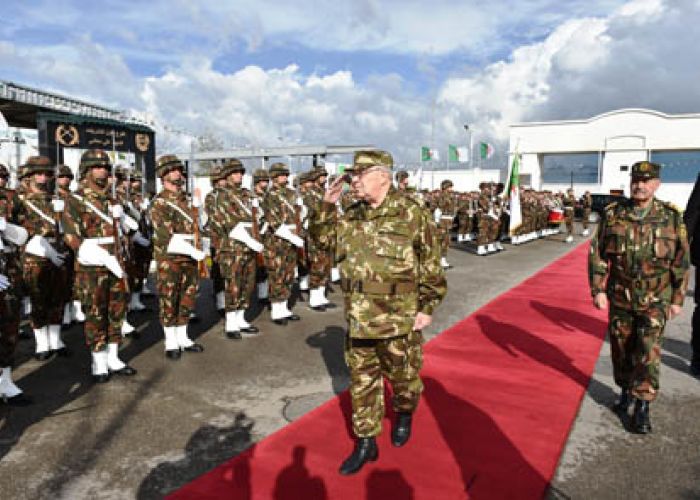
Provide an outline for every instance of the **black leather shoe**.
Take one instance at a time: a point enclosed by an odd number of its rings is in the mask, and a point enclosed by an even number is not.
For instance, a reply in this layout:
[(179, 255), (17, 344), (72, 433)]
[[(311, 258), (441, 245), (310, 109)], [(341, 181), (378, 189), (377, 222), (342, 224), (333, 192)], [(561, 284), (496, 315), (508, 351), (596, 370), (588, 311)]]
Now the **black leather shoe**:
[(195, 315), (197, 314), (190, 316), (188, 320), (189, 323), (196, 323), (200, 321), (200, 319), (199, 315)]
[(288, 318), (281, 318), (283, 319), (278, 319), (272, 320), (275, 324), (283, 326), (286, 326), (288, 322)]
[(127, 365), (123, 368), (118, 370), (110, 370), (110, 373), (113, 374), (124, 376), (132, 376), (137, 374), (137, 370)]
[(49, 359), (53, 356), (53, 351), (42, 351), (44, 352), (35, 353), (34, 355), (35, 359), (41, 361), (45, 361)]
[(21, 393), (11, 398), (2, 397), (4, 403), (11, 406), (20, 407), (27, 406), (33, 404), (33, 400), (29, 397), (24, 394), (25, 393)]
[(334, 309), (338, 307), (336, 304), (330, 302), (325, 304), (326, 309)]
[(400, 447), (406, 444), (410, 437), (411, 433), (412, 417), (412, 413), (398, 413), (395, 426), (393, 429), (391, 438), (393, 446)]
[(634, 412), (634, 429), (636, 433), (643, 434), (649, 434), (652, 430), (649, 411), (649, 401), (636, 400)]
[(345, 475), (353, 474), (359, 471), (367, 461), (371, 461), (372, 462), (377, 460), (378, 456), (378, 449), (376, 443), (375, 438), (372, 437), (368, 438), (360, 438), (357, 442), (353, 453), (344, 461), (339, 470), (340, 474)]
[(301, 317), (295, 314), (292, 314), (285, 319), (287, 319), (291, 321), (297, 321), (301, 320)]
[(220, 315), (218, 316), (225, 317), (225, 311), (226, 313), (225, 309), (217, 309), (217, 313)]
[(61, 357), (72, 357), (72, 352), (66, 347), (65, 347), (52, 351), (56, 354)]
[(324, 305), (320, 305), (318, 306), (309, 306), (309, 309), (313, 310), (317, 312), (325, 312), (326, 310), (326, 306)]
[(696, 377), (700, 377), (700, 361), (693, 361), (695, 362), (691, 362), (689, 366), (689, 370), (690, 374)]
[(181, 351), (178, 349), (174, 349), (170, 350), (166, 350), (165, 354), (167, 358), (171, 359), (172, 360), (179, 360), (181, 356)]
[(184, 351), (189, 352), (196, 353), (200, 353), (204, 351), (204, 347), (200, 344), (196, 343), (193, 343), (192, 345), (183, 348)]
[(614, 404), (613, 409), (616, 413), (621, 414), (626, 414), (634, 400), (629, 389), (623, 389), (617, 402)]
[(108, 382), (110, 378), (109, 374), (100, 374), (96, 375), (92, 374), (92, 379), (94, 383), (104, 383)]
[(252, 334), (256, 334), (260, 331), (259, 330), (258, 328), (252, 325), (251, 325), (247, 327), (241, 327), (240, 330), (241, 333)]
[(228, 331), (226, 332), (226, 336), (228, 339), (235, 340), (241, 340), (242, 338), (241, 333), (238, 331)]

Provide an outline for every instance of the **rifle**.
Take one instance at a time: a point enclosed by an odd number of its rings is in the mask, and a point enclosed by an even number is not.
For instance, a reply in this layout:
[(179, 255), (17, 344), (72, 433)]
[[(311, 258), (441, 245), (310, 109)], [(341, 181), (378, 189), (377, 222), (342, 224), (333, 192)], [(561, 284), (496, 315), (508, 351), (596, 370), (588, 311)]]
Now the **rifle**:
[[(126, 264), (122, 246), (120, 222), (112, 213), (112, 226), (115, 244), (114, 243), (115, 252), (115, 256), (120, 266), (124, 272), (122, 279), (127, 294), (130, 293), (130, 288), (128, 279), (126, 273)], [(111, 188), (112, 190), (112, 202), (117, 204), (116, 189), (117, 176), (115, 171)]]
[[(295, 217), (295, 223), (297, 236), (302, 237), (303, 231), (302, 223), (301, 218), (301, 207), (299, 204), (295, 204), (295, 211), (294, 209)], [(299, 261), (306, 265), (306, 254), (304, 246), (300, 247), (297, 247), (297, 255)]]
[[(258, 241), (262, 241), (259, 230), (258, 217), (258, 200), (254, 198), (252, 201), (251, 216), (252, 214), (252, 237)], [(264, 256), (262, 252), (258, 252), (256, 255), (256, 262), (259, 269), (265, 267), (265, 263)]]
[[(202, 241), (199, 224), (200, 220), (199, 208), (195, 201), (195, 197), (199, 198), (199, 189), (193, 188), (193, 179), (190, 173), (190, 168), (192, 168), (192, 162), (191, 160), (186, 171), (187, 190), (190, 194), (190, 201), (193, 218), (194, 246), (198, 249), (202, 249)], [(198, 274), (199, 278), (209, 278), (209, 270), (206, 263), (206, 259), (197, 262)]]

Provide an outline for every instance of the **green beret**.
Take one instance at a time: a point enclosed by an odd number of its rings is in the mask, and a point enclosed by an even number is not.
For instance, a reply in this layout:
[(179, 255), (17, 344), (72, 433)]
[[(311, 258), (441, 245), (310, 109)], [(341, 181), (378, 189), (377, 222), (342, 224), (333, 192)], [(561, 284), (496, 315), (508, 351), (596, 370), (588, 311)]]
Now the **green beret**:
[(156, 174), (160, 179), (169, 172), (178, 169), (184, 172), (185, 168), (183, 164), (180, 160), (176, 155), (168, 154), (169, 155), (164, 155), (158, 158), (156, 165)]
[(289, 175), (290, 171), (284, 163), (278, 162), (271, 165), (269, 172), (271, 178), (275, 178), (279, 176), (285, 175)]
[(32, 175), (36, 173), (47, 172), (54, 172), (55, 167), (49, 157), (43, 156), (30, 156), (27, 160), (23, 166), (24, 166), (27, 171), (27, 175)]
[(254, 170), (253, 177), (253, 182), (256, 183), (260, 181), (268, 181), (270, 180), (270, 176), (268, 171), (262, 168), (261, 168)]
[(642, 162), (637, 162), (632, 165), (632, 170), (631, 175), (633, 179), (643, 179), (645, 180), (660, 177), (660, 165), (652, 162), (646, 161), (640, 161)]
[(375, 166), (380, 166), (392, 169), (393, 167), (393, 159), (390, 153), (379, 150), (374, 151), (357, 151), (354, 156), (353, 165), (353, 172), (359, 172)]

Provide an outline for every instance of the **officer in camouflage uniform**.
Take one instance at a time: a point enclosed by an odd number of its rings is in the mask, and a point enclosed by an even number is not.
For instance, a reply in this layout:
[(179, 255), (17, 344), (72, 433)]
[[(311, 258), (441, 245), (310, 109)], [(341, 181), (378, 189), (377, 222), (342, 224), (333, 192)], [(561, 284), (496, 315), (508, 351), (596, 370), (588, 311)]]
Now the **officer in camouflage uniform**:
[(195, 224), (199, 224), (195, 217), (183, 187), (185, 183), (184, 166), (175, 155), (163, 155), (157, 161), (156, 174), (161, 180), (164, 189), (154, 198), (151, 208), (151, 219), (154, 227), (153, 244), (157, 270), (156, 274), (160, 311), (160, 321), (163, 327), (165, 339), (165, 352), (168, 359), (176, 360), (180, 359), (182, 351), (197, 353), (204, 350), (201, 345), (192, 341), (187, 334), (188, 321), (194, 309), (198, 285), (198, 270), (197, 263), (206, 257), (206, 253), (194, 245)]
[(573, 234), (574, 216), (576, 200), (573, 189), (568, 189), (567, 194), (563, 197), (563, 201), (565, 221), (567, 232), (566, 242), (570, 244), (573, 240)]
[(9, 171), (6, 166), (0, 164), (0, 398), (8, 404), (16, 406), (24, 406), (30, 404), (31, 400), (13, 383), (12, 372), (15, 359), (14, 355), (19, 335), (21, 299), (19, 286), (22, 282), (22, 268), (20, 260), (20, 246), (26, 243), (27, 233), (25, 229), (20, 226), (17, 215), (20, 205), (20, 200), (15, 191), (7, 188), (7, 184), (9, 177)]
[(381, 431), (381, 420), (384, 415), (384, 376), (389, 380), (393, 388), (393, 405), (398, 418), (391, 435), (394, 446), (403, 446), (410, 436), (412, 414), (416, 409), (423, 387), (419, 374), (422, 362), (420, 331), (430, 324), (433, 311), (446, 293), (446, 282), (440, 260), (440, 241), (429, 211), (410, 197), (398, 193), (391, 184), (392, 156), (384, 151), (362, 151), (355, 154), (352, 182), (358, 200), (339, 217), (336, 206), (343, 188), (343, 177), (335, 182), (326, 193), (321, 210), (310, 224), (311, 235), (323, 249), (336, 244), (336, 258), (339, 264), (348, 325), (345, 356), (351, 375), (352, 419), (354, 432), (358, 441), (353, 452), (339, 469), (341, 474), (354, 474), (368, 461), (376, 460), (378, 455), (375, 438)]
[(631, 199), (624, 202), (609, 204), (592, 240), (589, 258), (589, 280), (594, 303), (600, 310), (609, 307), (609, 332), (615, 382), (623, 390), (615, 410), (625, 414), (634, 400), (634, 430), (645, 434), (651, 431), (649, 405), (658, 395), (661, 346), (666, 321), (680, 314), (687, 287), (689, 260), (686, 230), (680, 211), (671, 205), (655, 198), (654, 194), (659, 186), (659, 165), (645, 161), (632, 165)]
[(137, 223), (137, 228), (129, 238), (129, 261), (127, 271), (129, 279), (129, 288), (131, 295), (129, 306), (129, 311), (143, 311), (148, 309), (140, 300), (144, 284), (148, 276), (150, 264), (152, 257), (152, 248), (151, 239), (152, 229), (148, 215), (148, 203), (142, 192), (142, 174), (137, 170), (130, 170), (127, 180), (130, 184), (127, 201), (124, 207), (126, 213)]
[(436, 223), (438, 227), (442, 245), (441, 260), (442, 267), (446, 269), (450, 268), (451, 266), (446, 259), (448, 250), (450, 245), (451, 231), (457, 211), (457, 204), (452, 191), (453, 187), (452, 181), (444, 179), (441, 183), (441, 190), (435, 200), (434, 214)]
[[(263, 211), (261, 207), (266, 196), (270, 179), (268, 171), (262, 168), (254, 170), (252, 178), (253, 188), (251, 195), (253, 199), (252, 203), (259, 221), (257, 225), (258, 234), (253, 234), (253, 237), (262, 243), (265, 248), (271, 247), (273, 243), (272, 240), (274, 238), (268, 230), (268, 225)], [(265, 260), (265, 250), (256, 254), (256, 273), (257, 297), (259, 301), (268, 301), (269, 297), (269, 284), (267, 280), (267, 272)]]
[(18, 220), (29, 234), (29, 239), (25, 247), (23, 280), (26, 286), (32, 304), (30, 319), (36, 342), (35, 359), (46, 360), (56, 353), (62, 356), (69, 356), (68, 351), (60, 336), (63, 311), (63, 296), (61, 292), (65, 273), (61, 270), (65, 265), (65, 254), (60, 224), (56, 223), (55, 212), (62, 212), (63, 207), (52, 203), (59, 200), (52, 200), (52, 182), (55, 168), (49, 158), (41, 156), (31, 156), (24, 165), (30, 177), (30, 187), (19, 207)]
[(592, 209), (592, 199), (590, 191), (585, 191), (582, 200), (583, 213), (582, 214), (582, 225), (583, 227), (582, 236), (589, 236), (589, 221)]
[(117, 245), (121, 244), (120, 239), (123, 210), (109, 194), (109, 177), (112, 166), (108, 155), (103, 150), (91, 149), (83, 153), (80, 162), (80, 174), (84, 179), (79, 189), (68, 198), (62, 217), (62, 223), (65, 229), (65, 240), (75, 253), (78, 265), (76, 271), (76, 288), (81, 290), (81, 298), (87, 310), (84, 329), (87, 343), (92, 355), (92, 374), (94, 382), (103, 383), (108, 381), (111, 373), (127, 376), (135, 375), (136, 371), (119, 359), (118, 352), (122, 339), (121, 329), (126, 315), (126, 280), (122, 265), (116, 257)]
[(275, 163), (270, 167), (269, 174), (272, 181), (272, 185), (264, 199), (262, 207), (271, 232), (274, 237), (270, 246), (266, 248), (266, 267), (268, 272), (269, 288), (269, 296), (271, 304), (271, 319), (277, 324), (286, 325), (288, 320), (297, 321), (301, 318), (289, 310), (288, 303), (291, 293), (297, 262), (297, 249), (304, 247), (304, 241), (296, 232), (296, 212), (299, 205), (296, 194), (293, 190), (287, 187), (289, 172), (288, 168), (282, 163)]
[(484, 255), (498, 251), (496, 243), (498, 229), (500, 226), (500, 219), (498, 213), (497, 199), (495, 195), (495, 185), (492, 183), (481, 183), (480, 186), (481, 193), (478, 199), (478, 224), (477, 255)]
[[(64, 245), (63, 252), (65, 255), (65, 265), (59, 268), (60, 277), (59, 281), (58, 290), (62, 293), (63, 313), (63, 318), (62, 322), (64, 328), (68, 327), (76, 318), (73, 309), (73, 295), (75, 275), (75, 257), (74, 253), (70, 247)], [(58, 174), (56, 181), (56, 195), (63, 201), (64, 207), (71, 192), (70, 185), (74, 177), (73, 173), (69, 167), (65, 165), (59, 165), (57, 170)]]
[(244, 315), (249, 306), (255, 283), (255, 254), (263, 250), (262, 244), (251, 236), (252, 222), (252, 197), (250, 192), (240, 187), (245, 169), (240, 160), (232, 159), (224, 167), (228, 187), (218, 196), (209, 221), (211, 233), (219, 246), (217, 250), (217, 259), (225, 284), (225, 334), (230, 339), (241, 339), (241, 333), (250, 334), (257, 334), (259, 330), (246, 321)]
[(205, 197), (204, 208), (207, 218), (207, 223), (204, 230), (210, 239), (210, 251), (212, 262), (210, 273), (217, 310), (222, 316), (225, 312), (225, 285), (217, 259), (216, 254), (219, 243), (210, 228), (209, 222), (219, 198), (227, 186), (225, 167), (218, 165), (214, 165), (209, 172), (209, 177), (212, 189)]

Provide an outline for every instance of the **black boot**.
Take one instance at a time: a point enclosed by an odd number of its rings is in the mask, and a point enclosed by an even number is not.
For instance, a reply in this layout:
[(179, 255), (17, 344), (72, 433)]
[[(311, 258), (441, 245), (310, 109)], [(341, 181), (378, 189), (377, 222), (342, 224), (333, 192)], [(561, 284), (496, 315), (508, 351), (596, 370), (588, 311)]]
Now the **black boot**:
[(339, 470), (340, 474), (345, 475), (353, 474), (359, 471), (367, 461), (376, 461), (378, 457), (378, 450), (374, 436), (369, 438), (360, 438), (357, 442), (353, 453), (344, 461)]
[(395, 425), (392, 431), (392, 444), (396, 447), (400, 447), (406, 444), (410, 437), (412, 421), (412, 413), (398, 413)]
[(240, 331), (236, 330), (232, 330), (230, 331), (226, 331), (225, 334), (228, 339), (235, 340), (241, 340), (242, 338)]
[(181, 352), (179, 348), (177, 349), (167, 350), (166, 349), (165, 354), (168, 359), (175, 360), (179, 360), (181, 357)]
[(638, 400), (635, 402), (634, 417), (634, 429), (636, 433), (643, 434), (649, 434), (652, 430), (650, 419), (649, 405), (649, 401)]
[(623, 389), (619, 398), (617, 402), (614, 404), (613, 409), (616, 413), (621, 414), (627, 414), (630, 406), (634, 401), (634, 400), (629, 389)]

